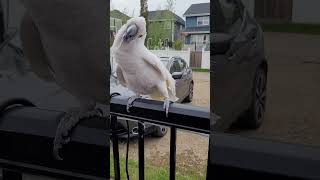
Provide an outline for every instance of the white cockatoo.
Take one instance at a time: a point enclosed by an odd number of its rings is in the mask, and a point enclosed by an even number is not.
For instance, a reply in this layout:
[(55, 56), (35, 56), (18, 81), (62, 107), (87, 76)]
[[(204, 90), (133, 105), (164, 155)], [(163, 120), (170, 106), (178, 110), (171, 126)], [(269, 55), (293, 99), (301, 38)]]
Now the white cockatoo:
[(146, 22), (144, 17), (135, 17), (128, 20), (127, 23), (122, 26), (117, 33), (113, 44), (111, 48), (111, 53), (117, 63), (117, 67), (116, 71), (118, 79), (122, 85), (133, 91), (136, 95), (129, 98), (127, 105), (127, 110), (129, 113), (129, 108), (132, 107), (133, 102), (142, 95), (147, 95), (156, 100), (164, 100), (164, 107), (167, 117), (170, 103), (178, 100), (175, 89), (175, 81), (168, 70), (158, 57), (147, 49), (144, 44), (147, 35), (146, 26)]
[(106, 51), (107, 46), (106, 39), (107, 34), (106, 27), (107, 14), (105, 12), (108, 1), (94, 0), (65, 0), (67, 1), (55, 0), (46, 1), (40, 0), (23, 0), (26, 11), (21, 27), (21, 38), (25, 55), (28, 60), (35, 74), (45, 81), (53, 81), (55, 82), (79, 100), (80, 108), (70, 109), (61, 120), (59, 124), (54, 142), (54, 154), (57, 159), (61, 159), (58, 152), (63, 143), (67, 143), (69, 139), (69, 132), (79, 121), (82, 117), (98, 116), (103, 115), (96, 107), (98, 103), (107, 104), (108, 96), (108, 75)]

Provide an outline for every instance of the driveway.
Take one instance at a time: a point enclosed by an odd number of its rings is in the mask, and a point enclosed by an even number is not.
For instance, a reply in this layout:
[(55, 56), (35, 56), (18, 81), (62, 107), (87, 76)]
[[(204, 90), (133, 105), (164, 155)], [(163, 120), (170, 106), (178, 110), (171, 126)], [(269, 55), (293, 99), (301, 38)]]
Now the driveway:
[(254, 131), (244, 131), (238, 130), (233, 132), (241, 135), (253, 137), (259, 137), (267, 139), (271, 139), (283, 142), (304, 144), (309, 145), (320, 145), (320, 113), (319, 109), (320, 105), (320, 35), (291, 34), (287, 33), (265, 33), (265, 43), (266, 55), (269, 61), (268, 86), (266, 118), (261, 128)]

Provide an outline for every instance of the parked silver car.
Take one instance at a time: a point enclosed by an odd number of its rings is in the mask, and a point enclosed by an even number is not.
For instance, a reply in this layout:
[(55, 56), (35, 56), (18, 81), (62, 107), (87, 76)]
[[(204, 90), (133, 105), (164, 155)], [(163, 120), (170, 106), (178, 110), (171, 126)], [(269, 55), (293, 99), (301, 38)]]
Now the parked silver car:
[[(186, 61), (182, 58), (177, 56), (173, 56), (169, 57), (160, 57), (161, 62), (165, 65), (172, 75), (172, 76), (176, 81), (176, 94), (179, 99), (176, 103), (192, 102), (193, 96), (193, 91), (194, 83), (193, 79), (192, 70), (188, 65)], [(110, 93), (118, 92), (123, 96), (131, 96), (135, 94), (128, 89), (124, 87), (118, 82), (114, 67), (115, 68), (117, 66), (112, 65), (112, 73), (110, 81)], [(145, 124), (145, 133), (150, 134), (157, 137), (163, 137), (167, 132), (167, 128), (162, 126), (158, 126), (150, 124)], [(135, 135), (137, 131), (137, 123), (133, 121), (129, 121), (129, 128), (131, 136)], [(127, 126), (125, 120), (129, 120), (125, 118), (119, 118), (118, 128), (127, 130)], [(146, 95), (145, 98), (149, 98)]]
[(238, 125), (246, 128), (255, 129), (260, 127), (264, 119), (264, 115), (266, 107), (267, 92), (268, 61), (265, 55), (264, 42), (264, 35), (261, 26), (248, 12), (241, 1), (237, 0), (217, 0), (213, 2), (213, 12), (215, 13), (213, 17), (213, 30), (211, 44), (212, 42), (211, 68), (214, 73), (211, 73), (211, 80), (214, 82), (211, 90), (214, 97), (212, 108), (214, 113), (218, 114), (224, 120), (219, 122), (213, 127), (217, 130), (226, 130), (233, 125)]

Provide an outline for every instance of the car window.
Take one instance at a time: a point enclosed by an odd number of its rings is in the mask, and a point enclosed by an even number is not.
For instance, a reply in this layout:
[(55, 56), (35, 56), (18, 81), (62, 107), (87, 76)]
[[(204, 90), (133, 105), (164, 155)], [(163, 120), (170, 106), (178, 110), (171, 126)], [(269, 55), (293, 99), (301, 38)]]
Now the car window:
[(238, 2), (234, 0), (219, 0), (220, 5), (220, 9), (223, 17), (224, 17), (223, 21), (225, 26), (224, 31), (230, 34), (236, 34), (240, 29), (242, 22), (242, 15), (244, 10), (242, 5)]
[(177, 72), (181, 72), (181, 68), (180, 64), (178, 60), (174, 60), (174, 61), (171, 66), (170, 71), (170, 73)]
[(184, 60), (180, 59), (179, 61), (180, 67), (182, 71), (186, 68), (186, 64)]

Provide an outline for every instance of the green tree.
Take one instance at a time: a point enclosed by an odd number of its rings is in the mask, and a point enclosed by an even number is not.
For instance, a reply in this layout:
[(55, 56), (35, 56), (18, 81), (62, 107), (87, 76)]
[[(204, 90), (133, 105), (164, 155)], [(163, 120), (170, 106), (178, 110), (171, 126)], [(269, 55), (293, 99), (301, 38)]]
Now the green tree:
[[(140, 0), (140, 16), (144, 17), (147, 23), (146, 24), (146, 29), (148, 30), (149, 23), (148, 22), (148, 0)], [(147, 32), (147, 36), (146, 39), (148, 39), (148, 35), (149, 36)], [(146, 42), (145, 43), (146, 45)]]
[(163, 42), (167, 39), (168, 39), (172, 41), (171, 35), (172, 37), (172, 33), (174, 30), (174, 25), (175, 19), (174, 12), (173, 14), (174, 8), (175, 0), (167, 0), (167, 3), (164, 10), (158, 9), (154, 18), (152, 22), (149, 23), (149, 27), (148, 31), (150, 40), (148, 46), (149, 44), (149, 48), (153, 48), (151, 49), (158, 48), (164, 46)]

